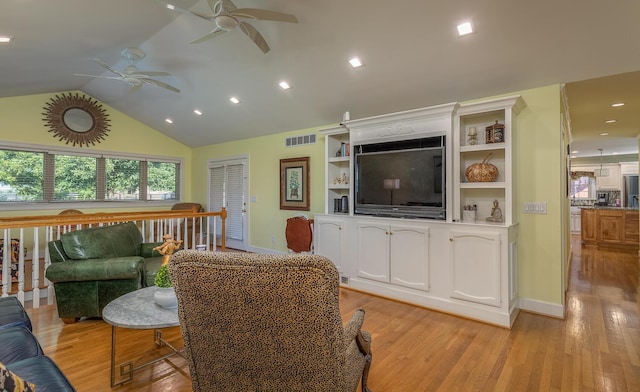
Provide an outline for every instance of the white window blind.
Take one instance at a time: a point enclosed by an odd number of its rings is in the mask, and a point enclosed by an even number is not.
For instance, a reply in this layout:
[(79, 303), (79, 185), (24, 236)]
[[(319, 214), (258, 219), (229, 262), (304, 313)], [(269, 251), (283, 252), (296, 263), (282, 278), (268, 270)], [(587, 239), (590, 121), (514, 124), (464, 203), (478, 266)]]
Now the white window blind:
[(227, 182), (226, 186), (227, 190), (226, 195), (226, 206), (228, 214), (227, 225), (227, 236), (229, 238), (241, 241), (243, 240), (244, 227), (243, 228), (244, 198), (243, 189), (244, 169), (242, 164), (236, 164), (234, 165), (227, 166)]
[[(220, 210), (223, 206), (227, 209), (226, 232), (226, 237), (233, 240), (244, 241), (244, 221), (243, 216), (245, 205), (244, 185), (245, 169), (243, 164), (230, 164), (220, 166), (210, 167), (210, 195), (209, 206), (214, 211)], [(216, 220), (216, 232), (219, 234), (221, 229), (219, 220)]]

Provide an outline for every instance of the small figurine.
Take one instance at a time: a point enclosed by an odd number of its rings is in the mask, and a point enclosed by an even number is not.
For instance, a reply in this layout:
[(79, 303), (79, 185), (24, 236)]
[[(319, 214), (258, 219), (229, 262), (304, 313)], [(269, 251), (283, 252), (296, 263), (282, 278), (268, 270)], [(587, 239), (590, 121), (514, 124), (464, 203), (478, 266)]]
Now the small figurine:
[(166, 265), (168, 263), (171, 256), (173, 252), (179, 249), (183, 242), (183, 240), (174, 240), (170, 234), (163, 235), (164, 243), (160, 245), (153, 248), (155, 250), (159, 253), (163, 255), (162, 265)]
[(478, 143), (477, 135), (477, 131), (476, 127), (471, 127), (469, 128), (468, 137), (468, 145), (477, 145)]
[(488, 222), (499, 222), (499, 223), (503, 222), (503, 217), (502, 212), (499, 206), (498, 200), (494, 200), (493, 203), (493, 207), (491, 212), (491, 216), (486, 218), (487, 223)]

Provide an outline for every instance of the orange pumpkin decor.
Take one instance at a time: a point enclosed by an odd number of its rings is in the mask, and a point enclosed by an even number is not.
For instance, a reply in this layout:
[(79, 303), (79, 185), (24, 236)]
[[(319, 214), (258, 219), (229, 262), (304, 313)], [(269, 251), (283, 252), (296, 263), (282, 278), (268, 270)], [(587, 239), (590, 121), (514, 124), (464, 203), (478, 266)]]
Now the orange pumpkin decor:
[(484, 159), (481, 163), (475, 163), (466, 168), (465, 175), (466, 179), (470, 182), (494, 182), (497, 178), (499, 173), (498, 168), (494, 165), (488, 162), (493, 153), (489, 153)]

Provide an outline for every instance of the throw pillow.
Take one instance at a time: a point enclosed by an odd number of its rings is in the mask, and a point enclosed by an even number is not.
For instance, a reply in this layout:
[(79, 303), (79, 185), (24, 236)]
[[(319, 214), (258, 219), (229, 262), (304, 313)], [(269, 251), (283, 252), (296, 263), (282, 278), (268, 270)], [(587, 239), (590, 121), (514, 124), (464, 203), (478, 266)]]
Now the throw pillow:
[(0, 392), (35, 392), (35, 385), (32, 384), (23, 380), (18, 376), (7, 369), (4, 364), (0, 363)]

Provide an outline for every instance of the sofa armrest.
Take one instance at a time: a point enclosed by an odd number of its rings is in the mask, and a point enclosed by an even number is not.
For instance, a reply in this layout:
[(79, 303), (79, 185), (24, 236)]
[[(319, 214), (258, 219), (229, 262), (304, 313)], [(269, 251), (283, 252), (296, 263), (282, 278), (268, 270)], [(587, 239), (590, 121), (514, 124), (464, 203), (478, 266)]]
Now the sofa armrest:
[(50, 257), (51, 263), (57, 263), (65, 261), (69, 258), (68, 257), (63, 248), (61, 240), (56, 240), (48, 242), (48, 246)]
[(361, 328), (364, 321), (364, 316), (365, 312), (364, 309), (358, 309), (353, 315), (349, 322), (345, 325), (344, 330), (344, 341), (346, 347), (356, 338), (359, 333)]
[(163, 244), (163, 242), (152, 242), (150, 243), (142, 243), (140, 249), (140, 255), (145, 258), (156, 257), (161, 257), (162, 255), (156, 250), (154, 250), (154, 248)]
[(144, 269), (143, 258), (139, 256), (130, 256), (126, 257), (122, 257), (102, 259), (70, 260), (60, 263), (50, 264), (45, 273), (47, 279), (55, 283), (60, 282), (83, 281), (93, 281), (110, 280), (138, 278), (142, 283), (142, 276)]

